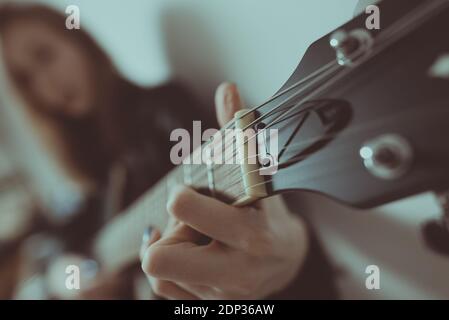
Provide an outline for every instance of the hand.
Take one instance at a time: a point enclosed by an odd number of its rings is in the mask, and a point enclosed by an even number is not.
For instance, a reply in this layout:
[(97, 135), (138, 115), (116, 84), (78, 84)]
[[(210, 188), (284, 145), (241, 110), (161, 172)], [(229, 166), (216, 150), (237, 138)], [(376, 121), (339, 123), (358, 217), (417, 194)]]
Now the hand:
[[(168, 212), (171, 216), (169, 225), (162, 235), (155, 229), (150, 236), (145, 235), (141, 251), (142, 269), (147, 275), (154, 292), (161, 297), (169, 299), (252, 299), (263, 298), (280, 291), (293, 281), (304, 262), (308, 247), (308, 238), (304, 223), (289, 212), (280, 197), (276, 197), (260, 201), (253, 207), (237, 208), (200, 194), (188, 188), (179, 186), (173, 190), (167, 205)], [(241, 106), (241, 101), (235, 85), (222, 84), (217, 91), (216, 98), (217, 115), (221, 125), (225, 124)], [(204, 236), (211, 239), (204, 245)]]

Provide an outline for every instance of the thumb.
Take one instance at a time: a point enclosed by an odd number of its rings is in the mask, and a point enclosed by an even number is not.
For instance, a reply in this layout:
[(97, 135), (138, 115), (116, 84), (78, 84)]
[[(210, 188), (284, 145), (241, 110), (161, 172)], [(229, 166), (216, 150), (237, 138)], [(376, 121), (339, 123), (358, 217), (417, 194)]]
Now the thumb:
[(222, 127), (231, 120), (236, 112), (243, 108), (243, 103), (242, 101), (236, 85), (229, 83), (222, 83), (218, 88), (216, 92), (215, 99), (216, 112), (218, 121), (221, 127)]

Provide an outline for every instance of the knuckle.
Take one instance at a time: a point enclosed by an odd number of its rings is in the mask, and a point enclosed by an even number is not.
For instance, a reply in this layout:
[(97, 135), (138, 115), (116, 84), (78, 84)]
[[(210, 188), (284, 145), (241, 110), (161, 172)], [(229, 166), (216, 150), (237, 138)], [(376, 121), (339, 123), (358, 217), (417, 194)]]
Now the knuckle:
[(153, 277), (157, 277), (160, 276), (161, 272), (164, 268), (164, 257), (163, 250), (160, 248), (156, 247), (154, 248), (150, 247), (147, 251), (143, 260), (142, 261), (142, 269), (146, 275)]
[(257, 256), (266, 256), (270, 254), (273, 250), (275, 241), (274, 236), (271, 232), (264, 230), (258, 230), (260, 231), (249, 232), (245, 238), (243, 245), (246, 251), (252, 255)]
[(260, 210), (251, 209), (246, 212), (243, 224), (246, 226), (245, 231), (241, 233), (242, 235), (241, 241), (242, 249), (248, 253), (257, 256), (270, 254), (274, 249), (276, 242), (276, 236), (269, 219)]
[(167, 211), (171, 214), (176, 217), (181, 217), (186, 210), (188, 204), (190, 199), (190, 194), (188, 189), (184, 188), (180, 189), (178, 189), (173, 193), (171, 197), (167, 202)]

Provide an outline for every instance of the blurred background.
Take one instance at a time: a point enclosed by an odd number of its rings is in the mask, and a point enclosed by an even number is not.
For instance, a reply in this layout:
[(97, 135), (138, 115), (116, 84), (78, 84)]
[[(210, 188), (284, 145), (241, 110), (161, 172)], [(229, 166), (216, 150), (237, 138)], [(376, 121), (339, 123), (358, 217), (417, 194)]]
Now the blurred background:
[[(46, 5), (63, 14), (68, 4), (80, 7), (82, 31), (86, 31), (107, 55), (121, 77), (119, 86), (125, 92), (138, 92), (134, 87), (158, 88), (162, 90), (135, 94), (137, 106), (151, 99), (158, 101), (167, 95), (178, 94), (178, 86), (166, 85), (173, 82), (182, 83), (181, 96), (187, 91), (192, 103), (174, 101), (187, 110), (195, 110), (195, 117), (213, 118), (213, 93), (221, 81), (232, 81), (237, 83), (248, 106), (262, 102), (276, 92), (290, 75), (311, 43), (353, 17), (357, 0), (334, 1), (330, 0), (247, 0), (243, 1), (217, 0), (127, 0), (59, 0), (23, 1), (13, 0), (14, 3), (37, 3)], [(111, 168), (94, 182), (84, 179), (82, 166), (70, 164), (63, 160), (71, 153), (60, 147), (58, 128), (47, 124), (29, 105), (32, 98), (26, 101), (11, 82), (5, 57), (0, 68), (0, 269), (0, 294), (4, 298), (48, 298), (43, 292), (42, 278), (34, 272), (46, 261), (65, 248), (47, 234), (57, 226), (69, 225), (76, 213), (82, 215), (93, 189), (102, 191), (93, 196), (92, 206), (105, 203), (119, 211), (120, 204), (110, 203), (111, 193), (120, 188), (120, 167), (115, 163), (121, 163), (131, 175), (141, 169), (136, 158), (148, 157), (114, 145), (104, 153)], [(291, 203), (296, 210), (305, 213), (313, 224), (332, 266), (337, 270), (336, 279), (341, 297), (369, 299), (449, 298), (449, 287), (444, 280), (449, 269), (449, 259), (430, 251), (421, 240), (421, 224), (439, 216), (441, 211), (433, 195), (428, 193), (361, 213), (313, 195), (302, 195)], [(382, 270), (381, 290), (367, 290), (365, 286), (365, 267), (373, 263)], [(15, 280), (19, 268), (21, 274), (32, 274), (31, 288), (21, 289)], [(137, 194), (146, 186), (133, 181)], [(23, 255), (32, 261), (23, 268)], [(123, 206), (135, 195), (126, 195)], [(107, 199), (98, 202), (98, 194)], [(83, 142), (74, 141), (74, 147)], [(166, 126), (178, 126), (176, 122)], [(0, 0), (0, 5), (9, 2)]]

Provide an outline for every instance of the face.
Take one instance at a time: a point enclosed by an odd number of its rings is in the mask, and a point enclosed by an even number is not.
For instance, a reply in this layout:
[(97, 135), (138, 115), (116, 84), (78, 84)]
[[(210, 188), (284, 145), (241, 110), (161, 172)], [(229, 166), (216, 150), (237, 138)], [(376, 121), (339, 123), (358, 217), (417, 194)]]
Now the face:
[(89, 113), (94, 103), (94, 82), (89, 61), (83, 52), (81, 47), (63, 36), (62, 32), (56, 31), (44, 23), (38, 21), (18, 20), (8, 25), (3, 34), (3, 44), (4, 58), (12, 77), (28, 97), (50, 112), (69, 117), (81, 117)]

